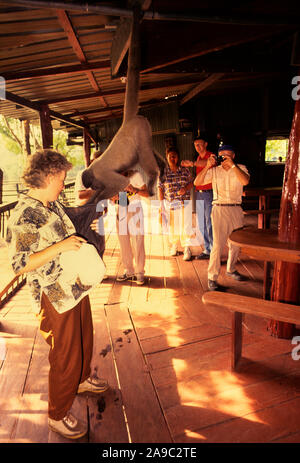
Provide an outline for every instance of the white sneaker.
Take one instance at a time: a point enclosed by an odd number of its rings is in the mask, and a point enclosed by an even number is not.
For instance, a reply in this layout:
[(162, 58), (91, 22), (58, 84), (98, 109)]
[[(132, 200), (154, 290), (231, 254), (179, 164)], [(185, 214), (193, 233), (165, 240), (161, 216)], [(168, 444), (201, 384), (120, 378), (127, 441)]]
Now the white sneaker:
[(77, 392), (77, 394), (80, 394), (85, 392), (96, 393), (101, 393), (106, 391), (109, 387), (108, 382), (104, 379), (95, 378), (89, 377), (89, 378), (80, 384), (79, 385)]
[(189, 247), (185, 247), (184, 249), (184, 253), (183, 260), (186, 261), (190, 261), (192, 256), (192, 255), (191, 251)]
[(119, 275), (116, 279), (116, 281), (120, 282), (128, 280), (133, 280), (134, 278), (134, 274), (127, 274), (126, 272), (121, 275)]
[(172, 245), (170, 252), (170, 256), (176, 256), (177, 254), (177, 247), (176, 245)]
[(134, 280), (137, 285), (143, 285), (145, 281), (144, 279), (144, 275), (142, 274), (137, 274), (135, 280)]
[(50, 429), (55, 432), (67, 438), (72, 439), (77, 439), (83, 436), (87, 433), (88, 429), (86, 424), (81, 421), (76, 419), (69, 411), (66, 416), (61, 420), (58, 421), (50, 418), (48, 418), (48, 424)]

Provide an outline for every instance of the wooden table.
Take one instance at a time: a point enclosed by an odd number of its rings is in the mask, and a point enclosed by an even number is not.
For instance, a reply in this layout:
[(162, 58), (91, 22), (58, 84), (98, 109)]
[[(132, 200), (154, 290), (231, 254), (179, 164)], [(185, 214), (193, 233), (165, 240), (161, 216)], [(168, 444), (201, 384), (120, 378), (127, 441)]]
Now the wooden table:
[(300, 263), (300, 244), (293, 244), (279, 241), (277, 230), (265, 230), (252, 228), (248, 228), (240, 229), (233, 232), (232, 233), (229, 238), (230, 242), (240, 247), (243, 253), (259, 260), (265, 261), (264, 274), (264, 280), (263, 295), (264, 299), (269, 299), (270, 279), (270, 262), (275, 261), (283, 261), (295, 263)]
[(270, 228), (270, 214), (262, 213), (265, 211), (270, 211), (270, 198), (274, 196), (281, 197), (282, 191), (282, 187), (249, 187), (244, 189), (243, 196), (246, 197), (259, 197), (259, 211), (262, 211), (261, 213), (258, 213), (258, 229), (266, 229)]

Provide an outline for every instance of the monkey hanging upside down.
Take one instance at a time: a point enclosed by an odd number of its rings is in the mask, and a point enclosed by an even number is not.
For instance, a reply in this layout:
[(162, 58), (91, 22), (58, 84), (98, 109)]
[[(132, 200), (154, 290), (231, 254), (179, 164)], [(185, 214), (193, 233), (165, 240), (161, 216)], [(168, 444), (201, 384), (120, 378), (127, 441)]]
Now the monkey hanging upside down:
[(120, 128), (103, 154), (90, 165), (82, 174), (82, 180), (85, 187), (90, 188), (97, 191), (94, 196), (89, 202), (93, 202), (110, 198), (126, 188), (130, 180), (121, 173), (133, 168), (138, 162), (148, 177), (147, 187), (150, 195), (154, 195), (154, 187), (159, 171), (155, 156), (160, 158), (163, 163), (166, 162), (161, 156), (154, 152), (152, 144), (152, 131), (149, 121), (144, 117), (140, 115), (135, 115), (132, 119), (123, 122)]

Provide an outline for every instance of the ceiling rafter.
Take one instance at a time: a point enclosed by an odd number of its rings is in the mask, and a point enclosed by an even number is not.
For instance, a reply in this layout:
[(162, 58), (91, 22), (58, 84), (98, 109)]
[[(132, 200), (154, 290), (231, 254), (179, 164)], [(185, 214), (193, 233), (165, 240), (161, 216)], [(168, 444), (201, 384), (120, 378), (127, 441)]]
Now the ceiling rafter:
[[(40, 114), (45, 108), (45, 103), (35, 101), (31, 101), (23, 97), (21, 97), (11, 92), (6, 91), (6, 100), (10, 101), (16, 104), (30, 109), (36, 111)], [(95, 142), (94, 137), (91, 135), (89, 126), (83, 121), (78, 121), (60, 113), (49, 109), (49, 114), (51, 118), (58, 120), (68, 125), (72, 125), (85, 130), (91, 139)]]
[(193, 98), (197, 95), (202, 91), (207, 88), (220, 79), (224, 76), (224, 73), (216, 73), (212, 74), (206, 79), (200, 83), (188, 92), (180, 101), (180, 105), (184, 104), (188, 101)]
[[(177, 79), (160, 81), (155, 83), (149, 84), (142, 84), (139, 91), (145, 91), (149, 90), (162, 89), (166, 88), (167, 89), (174, 87), (181, 86), (187, 86), (187, 85), (199, 83), (199, 75), (197, 76), (193, 76), (188, 79), (186, 77), (182, 77)], [(91, 99), (98, 97), (100, 93), (97, 92), (93, 93), (81, 94), (70, 96), (61, 97), (45, 100), (40, 102), (50, 104), (48, 105), (69, 102), (74, 100)], [(104, 91), (101, 94), (104, 96), (113, 96), (119, 94), (125, 93), (125, 88), (126, 87), (112, 90)], [(202, 74), (206, 76), (205, 72)]]
[[(265, 26), (270, 25), (274, 25), (278, 26), (285, 25), (298, 25), (298, 18), (291, 14), (284, 15), (274, 14), (269, 10), (267, 14), (261, 14), (257, 13), (249, 18), (249, 15), (225, 14), (196, 14), (192, 12), (185, 14), (174, 12), (161, 12), (152, 9), (143, 12), (143, 19), (151, 21), (175, 21), (192, 22), (216, 24), (241, 25), (248, 25), (252, 26), (259, 25)], [(78, 11), (119, 17), (132, 18), (133, 14), (132, 9), (111, 6), (92, 1), (88, 2), (85, 1), (77, 2), (68, 1), (67, 3), (63, 1), (35, 0), (11, 0), (12, 4), (35, 8), (62, 9), (66, 8), (70, 11)], [(149, 8), (151, 2), (147, 0), (139, 0), (145, 10)]]
[(26, 70), (20, 72), (14, 71), (1, 72), (1, 75), (5, 80), (7, 82), (28, 79), (63, 75), (70, 74), (82, 73), (88, 71), (95, 71), (99, 70), (110, 69), (110, 60), (105, 60), (103, 61), (98, 61), (94, 63), (89, 63), (76, 65), (62, 66), (47, 68), (40, 69)]
[[(56, 12), (58, 18), (61, 26), (62, 26), (66, 33), (69, 41), (75, 53), (81, 64), (87, 64), (88, 62), (77, 37), (71, 21), (67, 12), (61, 9), (57, 9)], [(94, 90), (99, 93), (99, 98), (102, 106), (108, 107), (108, 104), (105, 99), (101, 94), (101, 90), (94, 76), (92, 71), (88, 70), (85, 72)]]

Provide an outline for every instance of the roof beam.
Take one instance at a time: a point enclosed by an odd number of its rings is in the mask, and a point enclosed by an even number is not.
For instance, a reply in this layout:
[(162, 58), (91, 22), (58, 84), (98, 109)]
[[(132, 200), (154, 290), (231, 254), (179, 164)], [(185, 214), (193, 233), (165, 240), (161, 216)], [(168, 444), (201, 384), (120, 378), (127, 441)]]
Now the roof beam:
[(193, 98), (197, 95), (202, 91), (223, 77), (225, 75), (222, 73), (215, 73), (211, 75), (206, 79), (196, 86), (185, 95), (180, 101), (180, 105), (184, 104), (188, 101)]
[(122, 18), (120, 23), (116, 31), (112, 42), (111, 51), (111, 74), (113, 77), (117, 75), (124, 58), (129, 48), (131, 35), (131, 30), (132, 20), (127, 18)]
[[(166, 88), (171, 87), (178, 87), (187, 85), (192, 84), (199, 83), (199, 75), (188, 79), (183, 77), (179, 79), (162, 81), (157, 83), (141, 85), (140, 90), (141, 91)], [(98, 92), (95, 93), (81, 94), (67, 97), (69, 96), (59, 98), (49, 99), (42, 102), (48, 104), (50, 105), (53, 104), (73, 101), (85, 99), (90, 99), (95, 98), (99, 96)], [(103, 91), (101, 94), (104, 96), (111, 96), (119, 94), (125, 93), (125, 87), (123, 88), (116, 89), (112, 91)]]
[[(112, 42), (111, 51), (111, 74), (113, 77), (117, 75), (123, 60), (126, 54), (129, 49), (131, 37), (132, 21), (132, 17), (128, 18), (121, 17), (120, 23), (116, 31)], [(141, 10), (146, 11), (151, 6), (152, 0), (138, 0)]]
[(30, 109), (39, 112), (42, 110), (42, 105), (40, 102), (36, 102), (29, 100), (26, 99), (8, 91), (6, 91), (5, 95), (5, 99), (16, 104)]
[[(299, 25), (298, 15), (288, 16), (279, 15), (273, 16), (269, 13), (265, 15), (258, 14), (250, 16), (246, 14), (243, 16), (236, 16), (206, 15), (171, 13), (162, 13), (150, 10), (143, 13), (143, 19), (154, 21), (176, 21), (193, 22), (217, 24), (242, 25)], [(70, 2), (42, 0), (11, 0), (10, 5), (21, 5), (30, 8), (36, 8), (59, 9), (71, 11), (76, 11), (129, 18), (133, 18), (133, 12), (131, 9), (119, 8), (107, 5), (102, 5), (99, 3), (89, 2)]]
[[(29, 100), (7, 91), (6, 94), (6, 100), (7, 100), (19, 105), (41, 113), (46, 105), (45, 102), (41, 102), (33, 101)], [(82, 128), (87, 128), (86, 124), (80, 121), (75, 120), (67, 116), (61, 114), (52, 110), (49, 110), (49, 115), (53, 118), (61, 121), (67, 124)]]
[[(81, 64), (86, 64), (87, 60), (80, 44), (78, 40), (72, 24), (70, 19), (67, 13), (64, 9), (57, 9), (56, 12), (60, 23), (67, 35), (69, 41), (75, 53)], [(100, 101), (103, 106), (108, 107), (108, 105), (106, 101), (102, 95), (101, 90), (98, 85), (92, 71), (87, 70), (85, 72), (94, 90), (99, 93), (99, 97)]]
[(2, 72), (1, 75), (5, 80), (6, 82), (13, 81), (28, 79), (43, 77), (47, 77), (63, 75), (70, 74), (82, 73), (88, 71), (94, 71), (106, 69), (110, 69), (110, 60), (105, 60), (89, 64), (87, 63), (78, 65), (62, 66), (40, 69), (31, 70), (27, 70), (19, 72), (13, 71)]

